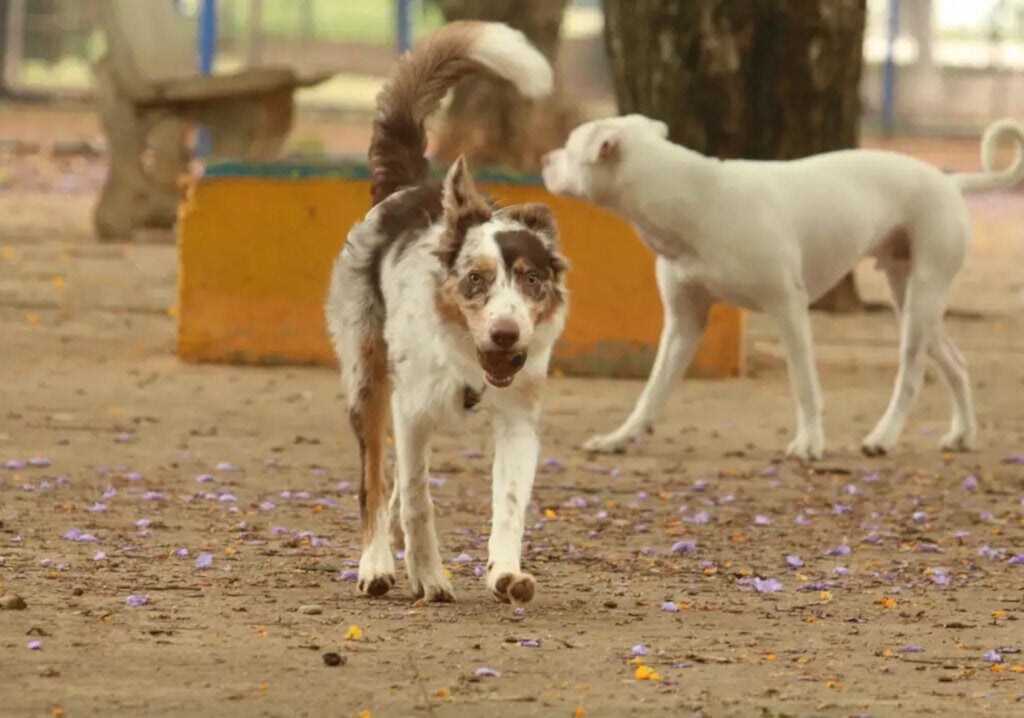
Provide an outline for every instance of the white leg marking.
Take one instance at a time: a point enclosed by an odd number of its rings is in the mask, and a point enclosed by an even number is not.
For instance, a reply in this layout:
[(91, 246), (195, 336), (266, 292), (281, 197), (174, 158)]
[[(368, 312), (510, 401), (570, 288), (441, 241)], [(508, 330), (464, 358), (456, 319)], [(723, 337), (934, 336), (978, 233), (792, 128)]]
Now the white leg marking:
[(787, 448), (787, 455), (806, 461), (823, 457), (825, 442), (822, 420), (823, 401), (816, 366), (807, 297), (803, 292), (794, 292), (772, 313), (779, 325), (782, 342), (786, 352), (788, 370), (797, 410), (796, 414), (797, 428), (795, 437)]

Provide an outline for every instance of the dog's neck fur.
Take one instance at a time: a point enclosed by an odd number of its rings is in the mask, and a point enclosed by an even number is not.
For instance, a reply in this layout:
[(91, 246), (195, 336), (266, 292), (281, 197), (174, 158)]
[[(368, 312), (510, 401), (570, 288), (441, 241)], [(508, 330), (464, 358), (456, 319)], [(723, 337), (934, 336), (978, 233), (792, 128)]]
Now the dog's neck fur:
[[(668, 256), (700, 252), (691, 242), (702, 237), (701, 226), (717, 191), (720, 178), (720, 162), (665, 140), (650, 138), (632, 138), (623, 149), (623, 155), (613, 184), (594, 197), (594, 201), (628, 219), (658, 253)], [(665, 180), (652, 186), (649, 179), (652, 175), (661, 177)], [(640, 187), (646, 187), (644, 193), (636, 190)]]

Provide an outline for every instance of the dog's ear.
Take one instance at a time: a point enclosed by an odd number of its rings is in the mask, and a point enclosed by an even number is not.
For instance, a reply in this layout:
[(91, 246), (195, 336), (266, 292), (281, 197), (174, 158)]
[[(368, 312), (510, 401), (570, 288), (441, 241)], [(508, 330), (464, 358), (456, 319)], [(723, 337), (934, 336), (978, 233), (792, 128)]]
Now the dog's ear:
[(665, 122), (658, 120), (652, 120), (654, 127), (656, 133), (663, 139), (668, 139), (669, 134), (669, 130), (668, 126)]
[(486, 222), (491, 219), (492, 214), (490, 206), (476, 188), (464, 156), (460, 155), (447, 172), (443, 185), (442, 196), (442, 203), (446, 226), (446, 231), (436, 255), (448, 270), (452, 268), (465, 240), (466, 233), (472, 227)]
[(616, 128), (598, 126), (594, 131), (587, 146), (587, 158), (590, 162), (597, 163), (612, 162), (619, 158), (620, 147), (619, 134)]
[(541, 237), (551, 245), (557, 241), (557, 227), (555, 219), (551, 211), (544, 203), (527, 203), (504, 208), (498, 211), (496, 215), (514, 220)]

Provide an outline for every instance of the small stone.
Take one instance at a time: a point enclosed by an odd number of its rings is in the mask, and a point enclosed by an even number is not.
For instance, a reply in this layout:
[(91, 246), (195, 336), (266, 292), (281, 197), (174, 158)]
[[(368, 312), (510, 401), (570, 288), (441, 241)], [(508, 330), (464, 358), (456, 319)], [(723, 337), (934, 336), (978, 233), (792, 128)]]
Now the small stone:
[(318, 615), (322, 614), (323, 610), (320, 606), (314, 605), (304, 605), (299, 607), (298, 612), (303, 614), (310, 615)]
[(603, 603), (605, 608), (612, 609), (617, 608), (618, 606), (617, 602), (613, 600), (608, 600)]
[(0, 610), (23, 610), (27, 609), (27, 604), (21, 596), (13, 593), (7, 593), (0, 595)]
[(84, 589), (76, 586), (77, 587), (73, 587), (72, 591), (72, 595), (77, 597), (78, 596), (82, 596), (84, 593)]
[(325, 665), (332, 667), (343, 666), (347, 661), (347, 657), (335, 652), (327, 652), (322, 655)]

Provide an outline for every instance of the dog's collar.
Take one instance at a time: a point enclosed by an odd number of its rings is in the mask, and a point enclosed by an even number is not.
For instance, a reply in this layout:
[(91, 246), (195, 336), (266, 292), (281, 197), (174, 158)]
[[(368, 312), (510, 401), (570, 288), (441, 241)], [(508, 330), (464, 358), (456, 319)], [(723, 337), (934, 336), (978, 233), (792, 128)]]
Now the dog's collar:
[(463, 391), (463, 408), (466, 410), (470, 410), (479, 404), (482, 399), (483, 394), (487, 387), (485, 386), (478, 390), (468, 385), (465, 385)]

